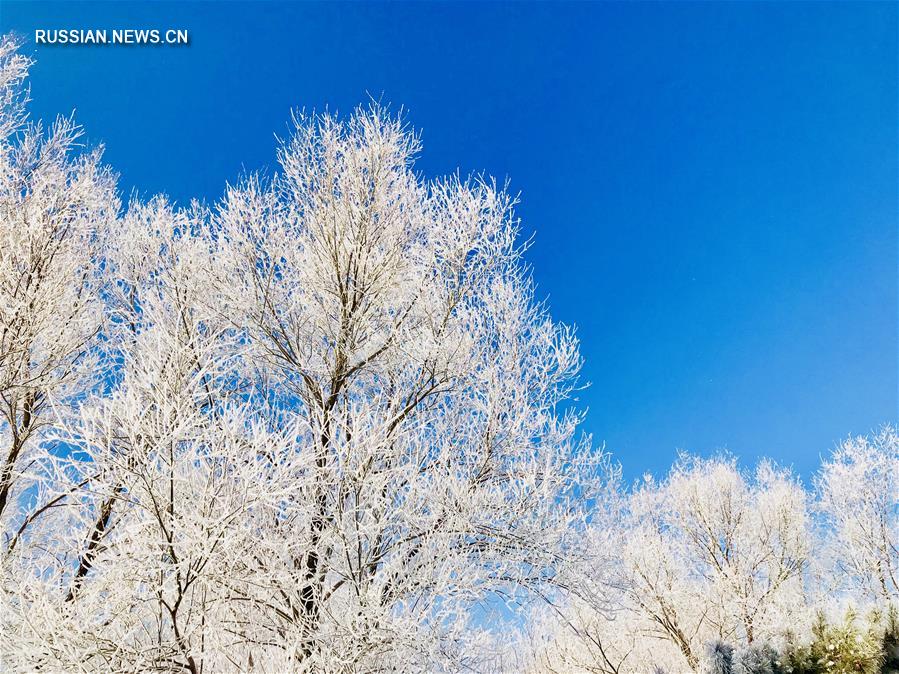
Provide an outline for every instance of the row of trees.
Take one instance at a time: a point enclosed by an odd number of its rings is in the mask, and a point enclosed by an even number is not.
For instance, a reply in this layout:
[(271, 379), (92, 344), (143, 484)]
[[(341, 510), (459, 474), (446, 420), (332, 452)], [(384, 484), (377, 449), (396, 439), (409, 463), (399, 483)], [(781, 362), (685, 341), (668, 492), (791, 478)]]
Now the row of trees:
[(574, 406), (581, 363), (576, 337), (536, 301), (517, 236), (512, 197), (488, 180), (424, 180), (412, 170), (419, 139), (377, 106), (342, 120), (329, 116), (299, 117), (279, 153), (280, 170), (269, 180), (247, 177), (214, 206), (177, 207), (162, 196), (120, 205), (114, 177), (96, 152), (79, 147), (79, 128), (66, 118), (46, 129), (27, 120), (25, 79), (30, 63), (7, 37), (0, 46), (0, 669), (12, 671), (331, 672), (506, 670), (644, 672), (659, 664), (673, 673), (699, 669), (712, 660), (742, 664), (746, 648), (782, 647), (791, 629), (803, 649), (824, 597), (845, 597), (886, 610), (897, 594), (897, 444), (894, 432), (849, 442), (824, 466), (814, 500), (788, 472), (766, 463), (748, 477), (730, 460), (683, 459), (665, 480), (623, 489), (617, 468), (577, 430), (581, 417)]
[(899, 602), (899, 439), (891, 427), (876, 434), (847, 440), (823, 463), (812, 490), (806, 490), (789, 471), (764, 461), (752, 472), (743, 471), (730, 456), (705, 459), (683, 456), (661, 482), (648, 477), (619, 496), (614, 515), (591, 532), (598, 601), (577, 596), (560, 610), (546, 611), (531, 636), (537, 643), (532, 666), (541, 671), (644, 672), (654, 671), (765, 674), (772, 672), (866, 672), (899, 671), (899, 626), (896, 612)]

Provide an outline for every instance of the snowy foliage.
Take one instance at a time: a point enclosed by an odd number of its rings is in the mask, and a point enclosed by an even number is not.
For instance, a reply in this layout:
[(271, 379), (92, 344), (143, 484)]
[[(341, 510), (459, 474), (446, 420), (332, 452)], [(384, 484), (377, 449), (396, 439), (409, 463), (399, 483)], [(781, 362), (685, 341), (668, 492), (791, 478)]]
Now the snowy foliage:
[(839, 573), (833, 577), (843, 580), (843, 588), (885, 602), (894, 601), (899, 593), (899, 437), (894, 429), (886, 428), (871, 437), (858, 437), (847, 439), (824, 465), (817, 483), (820, 494), (820, 508), (824, 516), (828, 535), (833, 541)]
[[(839, 445), (818, 471), (815, 491), (807, 490), (785, 470), (763, 461), (752, 474), (742, 471), (732, 457), (701, 459), (684, 455), (663, 481), (648, 477), (621, 495), (620, 516), (601, 522), (618, 530), (596, 532), (595, 555), (605, 559), (604, 569), (617, 569), (617, 578), (606, 581), (602, 604), (571, 600), (564, 608), (542, 613), (543, 639), (535, 640), (531, 668), (535, 671), (600, 672), (608, 674), (643, 673), (659, 666), (668, 672), (729, 671), (750, 674), (793, 672), (879, 671), (894, 661), (896, 637), (896, 536), (899, 531), (896, 433), (888, 426), (872, 436), (852, 438)], [(561, 669), (553, 669), (552, 663), (566, 663)], [(589, 584), (590, 571), (580, 583)]]

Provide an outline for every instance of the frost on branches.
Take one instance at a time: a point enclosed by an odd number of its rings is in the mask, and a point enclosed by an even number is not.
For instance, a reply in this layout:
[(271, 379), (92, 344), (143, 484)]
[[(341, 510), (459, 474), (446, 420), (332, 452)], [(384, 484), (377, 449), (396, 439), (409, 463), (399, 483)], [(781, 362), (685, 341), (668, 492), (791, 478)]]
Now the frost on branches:
[(90, 377), (96, 366), (96, 346), (102, 320), (98, 246), (118, 208), (112, 177), (100, 164), (99, 152), (75, 155), (72, 151), (81, 132), (70, 120), (61, 118), (48, 128), (25, 122), (23, 82), (30, 62), (16, 53), (17, 42), (9, 38), (0, 40), (0, 268), (0, 480), (0, 515), (6, 532), (24, 524), (16, 504), (31, 499), (52, 456), (39, 447), (61, 409), (91, 394), (96, 381)]
[[(528, 626), (530, 650), (522, 667), (534, 672), (593, 672), (623, 674), (702, 672), (706, 674), (894, 674), (899, 671), (899, 593), (896, 582), (899, 565), (899, 439), (891, 427), (869, 436), (846, 439), (824, 462), (815, 479), (816, 490), (807, 490), (786, 470), (763, 461), (753, 473), (744, 470), (730, 457), (705, 459), (683, 456), (663, 481), (649, 478), (618, 494), (617, 517), (598, 519), (606, 528), (591, 528), (592, 566), (606, 572), (600, 595), (581, 594), (554, 610), (537, 610)], [(598, 574), (587, 571), (577, 583), (586, 588)]]
[(818, 480), (820, 507), (828, 523), (835, 547), (843, 552), (834, 558), (840, 573), (836, 575), (843, 586), (858, 595), (884, 602), (896, 601), (899, 596), (899, 437), (894, 429), (886, 428), (871, 437), (851, 438), (843, 443), (824, 466)]
[(559, 595), (560, 579), (576, 561), (591, 498), (605, 471), (605, 457), (578, 437), (579, 414), (570, 405), (581, 363), (575, 337), (537, 302), (521, 257), (512, 198), (489, 181), (450, 179), (427, 183), (412, 171), (417, 138), (378, 107), (341, 120), (328, 116), (301, 118), (280, 152), (281, 172), (267, 182), (254, 178), (229, 189), (217, 209), (177, 208), (161, 197), (132, 205), (119, 217), (113, 182), (96, 155), (76, 149), (77, 128), (63, 119), (48, 132), (23, 125), (21, 84), (28, 66), (8, 40), (2, 50), (2, 247), (0, 269), (2, 435), (0, 667), (16, 671), (411, 671), (483, 668), (492, 651), (491, 632), (522, 622), (520, 606)]

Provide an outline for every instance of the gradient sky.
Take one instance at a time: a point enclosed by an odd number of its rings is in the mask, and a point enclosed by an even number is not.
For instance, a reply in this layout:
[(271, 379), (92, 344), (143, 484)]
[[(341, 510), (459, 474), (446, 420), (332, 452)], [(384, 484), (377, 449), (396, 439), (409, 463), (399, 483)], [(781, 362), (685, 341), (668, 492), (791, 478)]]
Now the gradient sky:
[[(708, 455), (723, 447), (749, 461), (768, 455), (807, 476), (837, 440), (897, 419), (897, 3), (396, 4), (188, 3), (24, 3), (1, 1), (0, 30), (21, 32), (37, 62), (32, 72), (32, 116), (45, 119), (74, 110), (91, 143), (104, 143), (124, 194), (166, 192), (182, 204), (194, 196), (212, 202), (245, 171), (274, 170), (275, 137), (285, 135), (291, 108), (347, 110), (374, 97), (404, 108), (425, 143), (417, 168), (426, 176), (483, 171), (509, 181), (523, 199), (519, 211), (526, 234), (537, 233), (528, 259), (556, 318), (578, 325), (590, 388), (581, 395), (589, 411), (586, 428), (622, 461), (627, 478), (664, 470), (681, 448)], [(67, 47), (34, 45), (34, 28), (188, 28), (190, 47)]]

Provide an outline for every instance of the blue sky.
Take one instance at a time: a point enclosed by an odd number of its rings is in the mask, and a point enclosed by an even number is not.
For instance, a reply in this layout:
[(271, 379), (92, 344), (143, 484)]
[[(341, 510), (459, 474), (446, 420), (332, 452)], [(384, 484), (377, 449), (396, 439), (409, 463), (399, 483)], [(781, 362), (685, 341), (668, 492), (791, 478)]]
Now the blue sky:
[[(665, 470), (679, 448), (707, 454), (724, 447), (748, 460), (766, 455), (793, 466), (806, 478), (837, 439), (897, 420), (897, 5), (893, 3), (336, 4), (266, 3), (23, 3), (2, 1), (0, 29), (23, 33), (37, 62), (32, 73), (32, 115), (45, 118), (75, 110), (92, 143), (104, 143), (125, 194), (166, 192), (182, 203), (195, 196), (213, 202), (242, 172), (274, 169), (275, 134), (285, 135), (291, 108), (348, 110), (372, 96), (407, 110), (409, 122), (421, 130), (425, 149), (416, 167), (427, 176), (485, 171), (521, 191), (523, 228), (537, 237), (529, 255), (541, 296), (548, 296), (555, 317), (578, 326), (590, 387), (581, 397), (589, 412), (586, 428), (621, 459), (628, 477)], [(190, 47), (67, 47), (34, 45), (35, 28), (127, 28), (188, 28)]]

